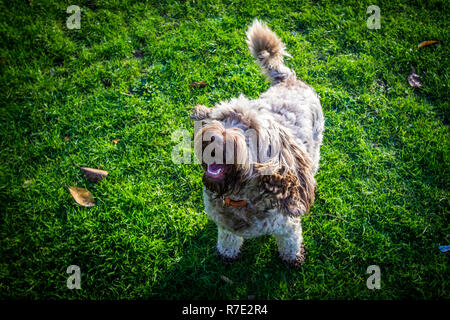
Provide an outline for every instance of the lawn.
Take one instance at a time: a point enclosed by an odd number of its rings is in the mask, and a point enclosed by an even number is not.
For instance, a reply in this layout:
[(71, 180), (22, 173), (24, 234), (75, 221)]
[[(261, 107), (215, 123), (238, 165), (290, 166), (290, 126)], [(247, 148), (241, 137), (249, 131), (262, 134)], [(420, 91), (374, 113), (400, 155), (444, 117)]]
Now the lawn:
[[(46, 299), (247, 299), (250, 295), (258, 299), (425, 299), (450, 298), (449, 253), (441, 253), (439, 245), (450, 245), (449, 192), (449, 1), (301, 1), (178, 1), (135, 3), (131, 1), (23, 1), (0, 2), (0, 209), (0, 298)], [(196, 164), (176, 164), (171, 161), (173, 131), (181, 129), (193, 130), (188, 111), (197, 104), (211, 105), (242, 94), (255, 99), (270, 86), (246, 48), (245, 31), (254, 18), (262, 19), (283, 39), (291, 56), (285, 63), (320, 94), (326, 122), (315, 204), (302, 222), (307, 253), (305, 264), (298, 270), (287, 269), (279, 260), (274, 239), (268, 236), (245, 241), (240, 261), (225, 266), (215, 255), (216, 227), (205, 215), (202, 199), (201, 167)], [(88, 208), (76, 204), (67, 187), (72, 186), (86, 188), (95, 196), (96, 206)], [(81, 270), (81, 290), (67, 289), (67, 266), (76, 264)], [(67, 7), (73, 3), (81, 8), (80, 29), (67, 29)], [(89, 182), (77, 166), (108, 170), (108, 177), (97, 183)], [(369, 265), (381, 267), (381, 289), (369, 290), (366, 285)], [(380, 6), (381, 29), (367, 28), (367, 8), (373, 4)], [(411, 87), (407, 79), (413, 66), (423, 82), (420, 88)], [(417, 48), (424, 40), (439, 40), (437, 44)], [(188, 85), (203, 80), (206, 88)]]

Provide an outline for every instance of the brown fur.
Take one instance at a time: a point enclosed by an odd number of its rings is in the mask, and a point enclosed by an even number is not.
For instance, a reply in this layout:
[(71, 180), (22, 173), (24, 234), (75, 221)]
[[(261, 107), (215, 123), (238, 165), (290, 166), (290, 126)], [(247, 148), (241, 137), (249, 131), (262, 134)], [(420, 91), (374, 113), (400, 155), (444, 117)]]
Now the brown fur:
[(252, 27), (247, 32), (247, 43), (252, 54), (257, 60), (272, 83), (277, 83), (286, 79), (290, 73), (290, 70), (285, 67), (283, 61), (283, 55), (290, 56), (286, 51), (283, 43), (280, 38), (265, 25), (256, 20), (255, 20)]

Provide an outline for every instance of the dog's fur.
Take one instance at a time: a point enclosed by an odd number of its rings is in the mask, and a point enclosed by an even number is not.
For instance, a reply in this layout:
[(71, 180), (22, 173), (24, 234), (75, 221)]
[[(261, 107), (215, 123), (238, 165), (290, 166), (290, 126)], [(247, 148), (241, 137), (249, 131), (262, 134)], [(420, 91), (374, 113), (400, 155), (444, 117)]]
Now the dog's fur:
[[(313, 89), (295, 77), (295, 72), (283, 64), (283, 56), (288, 55), (282, 42), (265, 24), (255, 20), (247, 32), (247, 42), (250, 50), (272, 83), (271, 87), (257, 99), (251, 101), (243, 96), (219, 104), (212, 108), (199, 105), (194, 108), (191, 118), (202, 122), (202, 126), (195, 136), (195, 151), (200, 160), (210, 145), (214, 145), (228, 161), (218, 170), (220, 177), (211, 176), (207, 162), (201, 161), (205, 171), (203, 178), (204, 186), (204, 203), (207, 214), (218, 226), (217, 253), (228, 262), (237, 258), (244, 238), (249, 238), (267, 234), (275, 235), (281, 259), (290, 266), (298, 266), (304, 262), (304, 248), (302, 240), (301, 216), (308, 212), (314, 200), (315, 184), (314, 174), (318, 171), (324, 124), (324, 119), (319, 98)], [(247, 205), (242, 207), (228, 206), (224, 203), (224, 197), (246, 201)], [(262, 153), (252, 154), (250, 132), (255, 133), (258, 139), (258, 153), (262, 147)]]

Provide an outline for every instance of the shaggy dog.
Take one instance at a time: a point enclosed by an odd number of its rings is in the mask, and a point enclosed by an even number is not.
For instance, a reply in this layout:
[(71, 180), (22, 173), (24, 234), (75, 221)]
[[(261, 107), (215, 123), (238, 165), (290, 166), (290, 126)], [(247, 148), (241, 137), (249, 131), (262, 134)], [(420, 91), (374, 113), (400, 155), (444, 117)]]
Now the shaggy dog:
[(241, 96), (219, 104), (212, 108), (200, 105), (194, 107), (191, 118), (196, 120), (195, 152), (205, 171), (203, 178), (204, 188), (204, 203), (207, 214), (218, 226), (217, 254), (226, 261), (234, 261), (238, 256), (244, 239), (270, 234), (275, 236), (280, 257), (287, 265), (297, 267), (303, 263), (305, 255), (302, 235), (301, 216), (308, 212), (314, 200), (315, 184), (314, 174), (318, 171), (324, 124), (324, 119), (319, 98), (313, 89), (303, 82), (296, 78), (295, 72), (283, 64), (283, 56), (288, 54), (282, 41), (264, 24), (255, 20), (247, 32), (247, 42), (250, 50), (270, 80), (272, 85), (259, 99), (251, 100)]

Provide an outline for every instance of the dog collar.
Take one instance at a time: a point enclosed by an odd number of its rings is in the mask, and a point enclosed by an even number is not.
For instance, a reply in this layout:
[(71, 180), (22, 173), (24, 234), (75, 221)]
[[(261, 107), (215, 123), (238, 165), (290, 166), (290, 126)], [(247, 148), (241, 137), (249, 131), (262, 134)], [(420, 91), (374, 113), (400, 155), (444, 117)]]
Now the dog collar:
[(248, 204), (249, 203), (245, 200), (233, 200), (229, 197), (225, 197), (224, 199), (223, 197), (224, 204), (227, 206), (231, 206), (235, 208), (239, 208), (246, 207)]

